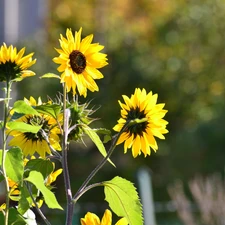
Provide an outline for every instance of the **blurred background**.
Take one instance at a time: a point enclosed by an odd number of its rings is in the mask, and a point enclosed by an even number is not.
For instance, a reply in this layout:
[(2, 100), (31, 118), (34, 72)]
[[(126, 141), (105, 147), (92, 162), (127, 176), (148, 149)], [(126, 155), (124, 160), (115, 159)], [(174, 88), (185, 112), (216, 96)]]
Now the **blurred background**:
[[(24, 0), (0, 0), (0, 41), (8, 45), (12, 44), (20, 48), (26, 45), (26, 53), (34, 52), (38, 62), (31, 68), (37, 73), (36, 77), (28, 78), (15, 86), (15, 99), (32, 96), (36, 97), (41, 96), (43, 100), (47, 100), (47, 96), (54, 98), (58, 92), (62, 92), (61, 87), (54, 79), (41, 81), (38, 77), (48, 72), (57, 73), (57, 65), (52, 62), (52, 58), (59, 54), (53, 49), (59, 47), (59, 34), (65, 35), (66, 28), (71, 28), (75, 31), (83, 27), (82, 37), (94, 33), (94, 42), (98, 42), (105, 46), (104, 52), (108, 54), (109, 65), (101, 70), (104, 75), (104, 79), (96, 81), (101, 91), (93, 93), (89, 92), (87, 99), (79, 98), (80, 102), (85, 102), (92, 99), (91, 105), (102, 106), (93, 116), (102, 119), (95, 122), (92, 127), (104, 127), (108, 129), (112, 129), (120, 115), (120, 109), (117, 101), (122, 99), (121, 94), (130, 96), (136, 87), (144, 88), (148, 91), (159, 94), (158, 103), (165, 103), (168, 113), (165, 118), (169, 122), (166, 140), (158, 140), (159, 148), (157, 153), (152, 152), (151, 156), (146, 158), (141, 156), (134, 159), (129, 152), (124, 156), (122, 145), (117, 147), (112, 157), (113, 162), (117, 165), (116, 169), (109, 165), (105, 166), (93, 181), (109, 180), (118, 175), (130, 180), (140, 189), (138, 171), (144, 168), (151, 177), (154, 203), (155, 223), (146, 225), (217, 225), (224, 224), (225, 211), (214, 215), (214, 211), (225, 210), (223, 204), (225, 200), (224, 174), (225, 156), (225, 60), (225, 1), (221, 0), (111, 0), (38, 0), (34, 1)], [(101, 159), (101, 156), (89, 140), (84, 139), (87, 146), (76, 144), (71, 146), (69, 156), (73, 190), (77, 189), (84, 179)], [(88, 211), (94, 212), (101, 217), (107, 205), (104, 201), (103, 189), (98, 188), (92, 190), (82, 197), (76, 209), (76, 214), (74, 224), (79, 224), (78, 219)], [(50, 221), (55, 225), (63, 223), (65, 214), (56, 210), (50, 211), (44, 209)], [(62, 176), (57, 179), (55, 192), (60, 203), (65, 205), (65, 198), (63, 181)], [(151, 188), (146, 185), (146, 194)]]

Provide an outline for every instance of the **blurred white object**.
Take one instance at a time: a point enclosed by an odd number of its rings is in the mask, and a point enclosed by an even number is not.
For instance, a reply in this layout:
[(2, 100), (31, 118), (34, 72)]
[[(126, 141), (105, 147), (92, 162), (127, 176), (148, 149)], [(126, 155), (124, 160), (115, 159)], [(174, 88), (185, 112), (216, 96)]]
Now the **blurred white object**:
[(140, 168), (137, 172), (137, 177), (139, 185), (140, 197), (142, 203), (143, 209), (144, 224), (147, 225), (156, 225), (156, 223), (154, 207), (153, 195), (151, 178), (150, 174), (147, 168)]
[(24, 217), (27, 224), (28, 225), (37, 225), (36, 221), (36, 217), (32, 210), (28, 209), (27, 212), (22, 216)]

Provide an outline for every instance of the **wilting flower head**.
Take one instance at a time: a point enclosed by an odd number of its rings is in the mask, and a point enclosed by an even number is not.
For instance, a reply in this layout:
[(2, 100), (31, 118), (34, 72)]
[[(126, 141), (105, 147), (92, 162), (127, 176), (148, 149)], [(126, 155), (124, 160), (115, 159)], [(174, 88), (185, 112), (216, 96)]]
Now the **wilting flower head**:
[(152, 148), (155, 152), (158, 148), (155, 136), (161, 139), (165, 138), (163, 134), (169, 133), (165, 126), (169, 123), (163, 118), (168, 111), (163, 109), (165, 104), (156, 104), (158, 95), (156, 94), (153, 95), (152, 92), (146, 93), (145, 89), (136, 88), (134, 94), (129, 98), (123, 94), (124, 103), (119, 102), (121, 109), (121, 117), (118, 121), (117, 120), (118, 124), (112, 128), (119, 133), (123, 127), (127, 122), (139, 119), (141, 122), (134, 123), (126, 128), (119, 138), (117, 144), (124, 142), (124, 152), (126, 153), (128, 148), (131, 148), (133, 157), (137, 157), (142, 151), (145, 156), (150, 155), (150, 148)]
[[(83, 219), (82, 217), (80, 221), (81, 223), (81, 225), (111, 225), (112, 223), (112, 215), (111, 211), (107, 209), (104, 214), (102, 220), (100, 221), (99, 217), (93, 213), (88, 212)], [(123, 218), (119, 220), (115, 225), (128, 225), (126, 218)]]
[[(43, 158), (45, 158), (46, 153), (51, 154), (51, 151), (42, 131), (44, 131), (48, 136), (49, 142), (54, 149), (57, 150), (61, 150), (61, 148), (60, 143), (59, 145), (60, 140), (59, 136), (60, 132), (59, 128), (58, 128), (56, 119), (48, 115), (40, 113), (39, 115), (32, 115), (28, 114), (23, 116), (16, 120), (19, 122), (23, 122), (26, 123), (30, 125), (41, 126), (41, 131), (40, 129), (37, 133), (27, 132), (22, 133), (24, 132), (14, 130), (12, 131), (8, 131), (9, 135), (13, 136), (13, 137), (9, 142), (9, 146), (16, 146), (20, 147), (23, 152), (25, 157), (29, 155), (31, 156), (36, 152)], [(30, 97), (30, 100), (27, 99), (23, 100), (32, 106), (36, 106), (37, 105), (36, 100), (32, 97)], [(38, 104), (39, 105), (43, 104), (42, 103), (41, 99), (39, 97)]]
[(12, 80), (17, 81), (21, 80), (26, 77), (35, 75), (34, 71), (27, 70), (28, 68), (34, 64), (35, 64), (36, 60), (37, 59), (32, 60), (32, 57), (34, 53), (30, 53), (29, 55), (25, 56), (23, 56), (25, 51), (25, 47), (23, 48), (17, 53), (17, 49), (16, 47), (14, 48), (11, 44), (8, 48), (4, 42), (3, 44), (0, 48), (0, 82), (3, 81), (10, 81)]
[(62, 72), (61, 78), (61, 82), (65, 83), (68, 93), (72, 89), (75, 96), (77, 88), (79, 94), (86, 97), (87, 93), (87, 89), (93, 92), (99, 90), (97, 85), (94, 80), (103, 78), (102, 73), (98, 69), (103, 67), (107, 65), (107, 55), (99, 52), (105, 47), (96, 43), (91, 43), (93, 38), (92, 34), (88, 36), (81, 40), (81, 35), (82, 27), (77, 33), (76, 31), (74, 37), (71, 30), (67, 28), (66, 34), (66, 38), (60, 35), (61, 39), (59, 41), (62, 49), (55, 49), (60, 55), (52, 60), (58, 64), (60, 64), (57, 71)]

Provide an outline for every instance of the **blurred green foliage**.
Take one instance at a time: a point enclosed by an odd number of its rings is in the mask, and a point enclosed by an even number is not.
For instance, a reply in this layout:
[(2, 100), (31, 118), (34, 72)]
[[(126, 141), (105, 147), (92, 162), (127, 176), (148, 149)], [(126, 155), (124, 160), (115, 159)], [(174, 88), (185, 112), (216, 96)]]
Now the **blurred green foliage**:
[[(177, 178), (187, 181), (199, 173), (206, 175), (216, 171), (223, 172), (225, 161), (225, 125), (225, 44), (224, 40), (225, 34), (225, 2), (221, 0), (126, 0), (122, 1), (90, 0), (86, 1), (76, 0), (50, 0), (45, 30), (47, 34), (40, 47), (38, 35), (35, 37), (32, 43), (26, 42), (36, 53), (37, 61), (36, 69), (38, 76), (48, 72), (56, 73), (57, 66), (53, 64), (52, 60), (57, 54), (54, 48), (59, 46), (58, 39), (61, 32), (64, 36), (66, 28), (71, 28), (75, 31), (83, 26), (83, 37), (94, 32), (94, 41), (105, 45), (104, 51), (108, 54), (109, 66), (101, 70), (106, 78), (97, 81), (101, 91), (94, 93), (88, 93), (87, 100), (94, 99), (92, 103), (97, 106), (103, 105), (93, 116), (102, 118), (94, 124), (111, 129), (119, 117), (120, 110), (117, 100), (122, 100), (121, 95), (124, 94), (130, 96), (133, 92), (135, 87), (145, 88), (159, 94), (159, 102), (165, 102), (169, 111), (165, 118), (170, 122), (168, 128), (170, 132), (164, 141), (159, 140), (159, 151), (148, 158), (139, 157), (134, 160), (130, 154), (123, 155), (122, 146), (118, 147), (112, 158), (118, 169), (113, 169), (110, 165), (105, 167), (96, 179), (111, 179), (113, 175), (119, 175), (134, 181), (135, 171), (142, 165), (148, 166), (152, 171), (154, 190), (154, 197), (156, 201), (165, 201), (169, 199), (166, 187)], [(78, 187), (84, 178), (99, 161), (101, 157), (91, 144), (90, 149), (83, 147), (68, 153), (72, 155), (71, 175), (75, 177), (73, 186)], [(21, 96), (37, 95), (53, 97), (55, 92), (61, 90), (57, 82), (30, 78), (20, 83)], [(98, 201), (99, 196), (92, 195), (92, 191), (85, 199), (89, 201)], [(26, 84), (26, 90), (22, 87)]]

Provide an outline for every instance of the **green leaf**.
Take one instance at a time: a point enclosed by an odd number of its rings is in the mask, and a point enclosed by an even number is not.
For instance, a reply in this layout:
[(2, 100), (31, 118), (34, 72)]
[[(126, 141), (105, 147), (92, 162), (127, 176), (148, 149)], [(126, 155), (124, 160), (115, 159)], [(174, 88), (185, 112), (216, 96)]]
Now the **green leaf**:
[(36, 106), (35, 109), (40, 113), (46, 114), (51, 116), (55, 118), (55, 120), (61, 111), (62, 107), (60, 105), (54, 104), (48, 104), (44, 105)]
[[(5, 165), (6, 172), (7, 176), (15, 182), (18, 182), (22, 180), (23, 176), (24, 169), (23, 162), (23, 154), (20, 148), (16, 147), (12, 147), (12, 148), (8, 150), (6, 154)], [(3, 151), (1, 149), (0, 154), (0, 166), (2, 162), (2, 155)]]
[[(8, 224), (13, 225), (25, 225), (27, 224), (25, 220), (23, 218), (18, 212), (15, 208), (10, 208), (9, 211), (9, 219)], [(2, 212), (0, 212), (0, 224), (4, 224), (4, 218), (5, 218)]]
[(99, 128), (97, 129), (93, 129), (96, 133), (102, 135), (100, 134), (104, 135), (104, 138), (103, 143), (106, 143), (112, 139), (111, 132), (110, 130), (103, 128)]
[(26, 186), (24, 185), (20, 187), (20, 193), (21, 191), (20, 198), (18, 204), (18, 211), (22, 216), (30, 207), (30, 206), (32, 203), (33, 202), (29, 192)]
[(17, 101), (14, 103), (13, 110), (18, 113), (27, 114), (35, 115), (39, 115), (39, 113), (31, 106), (27, 104), (22, 100), (18, 100), (20, 101)]
[[(92, 129), (86, 125), (83, 125), (84, 129), (84, 131), (90, 138), (94, 143), (100, 152), (104, 157), (106, 157), (107, 153), (103, 144), (101, 140), (95, 131), (95, 130)], [(115, 167), (116, 167), (114, 163), (109, 159), (107, 160)]]
[(32, 171), (37, 171), (41, 173), (44, 178), (45, 179), (52, 171), (53, 173), (54, 166), (53, 168), (53, 163), (49, 160), (47, 160), (39, 158), (40, 159), (32, 159), (28, 161), (25, 167), (25, 170)]
[(45, 200), (45, 202), (49, 208), (55, 209), (59, 209), (63, 210), (63, 209), (59, 204), (56, 199), (55, 195), (44, 185), (44, 179), (41, 173), (36, 171), (32, 171), (29, 173), (29, 177), (25, 179), (25, 180), (30, 182), (35, 185), (35, 186), (42, 194)]
[(14, 130), (19, 131), (25, 133), (25, 132), (36, 133), (43, 127), (41, 126), (37, 126), (29, 124), (23, 122), (11, 121), (13, 122), (8, 122), (7, 125), (10, 130)]
[(45, 74), (40, 77), (41, 79), (44, 78), (56, 78), (60, 79), (60, 76), (53, 73), (47, 73)]
[(126, 217), (127, 221), (128, 221), (129, 225), (143, 225), (142, 208), (136, 189), (133, 184), (129, 181), (123, 178), (116, 176), (118, 177), (116, 177), (109, 181), (103, 182), (105, 195), (105, 199), (109, 204), (110, 208), (114, 211), (114, 213), (121, 217)]

